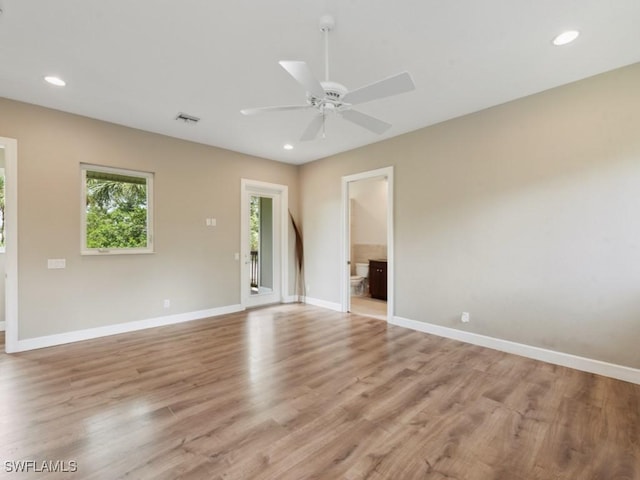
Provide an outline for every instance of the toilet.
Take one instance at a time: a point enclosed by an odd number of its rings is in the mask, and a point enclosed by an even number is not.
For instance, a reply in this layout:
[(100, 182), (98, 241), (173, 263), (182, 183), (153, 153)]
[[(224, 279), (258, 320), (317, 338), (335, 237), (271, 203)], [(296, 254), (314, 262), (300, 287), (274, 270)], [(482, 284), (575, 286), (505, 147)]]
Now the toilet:
[(355, 267), (356, 275), (350, 276), (351, 288), (351, 295), (361, 296), (365, 294), (369, 267), (368, 263), (356, 263), (356, 269)]

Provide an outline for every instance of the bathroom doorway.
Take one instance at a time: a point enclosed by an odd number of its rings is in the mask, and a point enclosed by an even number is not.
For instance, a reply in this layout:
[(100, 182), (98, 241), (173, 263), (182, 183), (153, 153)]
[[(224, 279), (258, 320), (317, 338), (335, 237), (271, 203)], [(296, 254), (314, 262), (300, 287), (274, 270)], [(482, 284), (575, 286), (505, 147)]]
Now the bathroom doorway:
[(393, 223), (392, 194), (393, 171), (392, 167), (381, 169), (343, 177), (343, 246), (344, 266), (342, 304), (342, 310), (385, 320), (389, 319), (393, 313)]

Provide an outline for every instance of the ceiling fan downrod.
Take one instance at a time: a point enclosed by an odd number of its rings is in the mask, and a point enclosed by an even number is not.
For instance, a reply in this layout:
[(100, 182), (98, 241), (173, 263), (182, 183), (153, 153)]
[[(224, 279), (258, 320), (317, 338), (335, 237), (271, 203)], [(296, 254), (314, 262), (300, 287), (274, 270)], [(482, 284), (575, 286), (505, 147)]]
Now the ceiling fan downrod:
[(312, 72), (306, 62), (297, 60), (284, 60), (278, 61), (281, 67), (306, 90), (306, 104), (274, 106), (242, 109), (241, 113), (245, 115), (252, 115), (265, 112), (285, 111), (314, 109), (320, 114), (313, 117), (311, 121), (300, 138), (302, 141), (313, 140), (321, 131), (323, 139), (326, 135), (325, 126), (325, 121), (327, 113), (337, 113), (344, 119), (376, 134), (381, 135), (391, 128), (391, 124), (361, 112), (352, 108), (353, 106), (414, 90), (415, 86), (409, 73), (405, 71), (382, 79), (355, 89), (349, 90), (343, 85), (330, 80), (329, 63), (329, 34), (335, 26), (335, 19), (330, 15), (325, 15), (320, 18), (319, 26), (324, 35), (325, 51), (325, 80), (321, 82)]
[(325, 81), (329, 83), (329, 32), (332, 31), (335, 25), (335, 19), (331, 15), (327, 14), (321, 17), (319, 22), (320, 30), (324, 33), (325, 49)]

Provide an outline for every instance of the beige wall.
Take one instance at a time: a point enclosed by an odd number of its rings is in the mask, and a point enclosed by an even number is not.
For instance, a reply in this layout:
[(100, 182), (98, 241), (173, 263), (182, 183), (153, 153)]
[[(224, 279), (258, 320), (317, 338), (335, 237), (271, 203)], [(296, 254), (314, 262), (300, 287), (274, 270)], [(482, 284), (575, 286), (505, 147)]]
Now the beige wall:
[[(640, 91), (640, 64), (638, 64), (303, 166), (301, 170), (301, 205), (304, 224), (307, 295), (330, 302), (339, 302), (341, 176), (391, 165), (395, 166), (395, 203), (396, 315), (624, 365), (640, 368), (640, 267)], [(459, 320), (462, 311), (471, 312), (471, 323), (463, 326)]]
[[(289, 185), (290, 210), (298, 217), (298, 171), (296, 167), (162, 136), (0, 98), (0, 135), (18, 140), (19, 290), (19, 335), (22, 339), (168, 315), (240, 304), (240, 266), (233, 253), (240, 252), (240, 178), (244, 178)], [(80, 162), (155, 172), (155, 255), (80, 256)], [(66, 258), (67, 267), (63, 270), (47, 270), (47, 258)], [(205, 227), (206, 217), (216, 217), (217, 227)], [(163, 309), (163, 299), (171, 299), (171, 309)]]
[(349, 190), (349, 195), (352, 200), (351, 217), (351, 240), (352, 244), (385, 245), (387, 241), (387, 183), (385, 179), (367, 179), (350, 183)]

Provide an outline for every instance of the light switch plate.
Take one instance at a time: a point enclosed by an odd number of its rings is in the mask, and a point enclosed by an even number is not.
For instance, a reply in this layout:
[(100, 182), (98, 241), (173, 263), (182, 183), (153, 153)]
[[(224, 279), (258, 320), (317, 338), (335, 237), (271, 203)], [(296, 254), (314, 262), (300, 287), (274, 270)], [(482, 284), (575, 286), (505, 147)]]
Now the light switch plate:
[(48, 269), (65, 269), (66, 267), (66, 259), (48, 259)]

